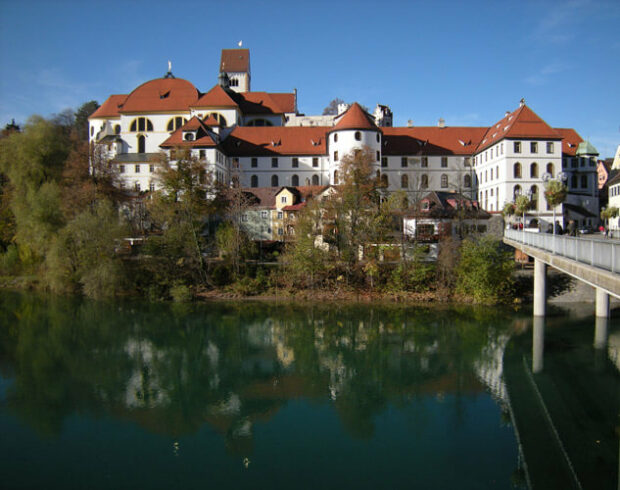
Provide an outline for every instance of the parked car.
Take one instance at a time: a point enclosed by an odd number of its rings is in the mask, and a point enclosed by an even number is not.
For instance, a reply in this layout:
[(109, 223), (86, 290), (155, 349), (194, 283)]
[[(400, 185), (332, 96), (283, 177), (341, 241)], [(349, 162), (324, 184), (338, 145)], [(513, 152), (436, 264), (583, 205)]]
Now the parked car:
[(586, 234), (592, 234), (593, 232), (593, 230), (591, 226), (587, 225), (583, 226), (581, 226), (578, 230), (579, 234), (583, 235)]

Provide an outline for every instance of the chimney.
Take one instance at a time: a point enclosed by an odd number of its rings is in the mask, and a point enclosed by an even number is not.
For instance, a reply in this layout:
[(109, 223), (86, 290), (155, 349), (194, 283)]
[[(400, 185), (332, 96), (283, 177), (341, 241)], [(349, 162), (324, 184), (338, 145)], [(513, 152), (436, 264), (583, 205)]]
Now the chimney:
[(438, 123), (439, 124), (437, 124), (439, 128), (445, 128), (445, 120), (443, 118), (439, 118)]

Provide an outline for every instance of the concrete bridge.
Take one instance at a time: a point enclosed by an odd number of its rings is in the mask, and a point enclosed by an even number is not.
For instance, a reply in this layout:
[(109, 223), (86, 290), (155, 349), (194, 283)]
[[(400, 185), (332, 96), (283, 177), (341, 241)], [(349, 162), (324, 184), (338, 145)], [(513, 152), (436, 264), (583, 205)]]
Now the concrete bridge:
[(534, 316), (545, 316), (546, 302), (546, 267), (550, 266), (596, 288), (596, 316), (607, 318), (609, 314), (609, 295), (620, 298), (620, 242), (601, 238), (574, 237), (509, 229), (505, 231), (503, 241), (515, 248), (534, 258)]

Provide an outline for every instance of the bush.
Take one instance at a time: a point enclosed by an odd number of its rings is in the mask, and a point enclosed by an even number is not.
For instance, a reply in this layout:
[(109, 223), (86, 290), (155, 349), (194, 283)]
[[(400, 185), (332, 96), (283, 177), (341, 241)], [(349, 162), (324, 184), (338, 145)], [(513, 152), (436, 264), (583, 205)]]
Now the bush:
[(170, 294), (174, 302), (180, 303), (189, 302), (191, 301), (193, 296), (191, 291), (189, 287), (183, 283), (177, 282), (170, 289)]
[(0, 274), (7, 275), (12, 275), (17, 273), (19, 269), (20, 263), (19, 251), (16, 245), (12, 244), (7, 247), (7, 249), (4, 254), (0, 255)]
[(476, 239), (470, 237), (462, 243), (460, 263), (457, 268), (457, 292), (470, 298), (479, 303), (493, 303), (510, 299), (512, 292), (512, 273), (514, 269), (512, 254), (503, 248), (501, 241), (486, 235)]

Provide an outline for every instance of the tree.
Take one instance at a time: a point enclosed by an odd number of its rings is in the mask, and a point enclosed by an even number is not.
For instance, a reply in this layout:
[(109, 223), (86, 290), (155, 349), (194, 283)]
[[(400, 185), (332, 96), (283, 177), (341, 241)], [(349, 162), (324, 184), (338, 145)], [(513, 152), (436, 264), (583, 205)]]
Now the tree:
[(566, 198), (568, 193), (568, 189), (566, 185), (560, 180), (552, 179), (554, 180), (548, 180), (545, 184), (545, 188), (544, 195), (548, 206), (552, 207), (553, 211), (553, 233), (556, 233), (555, 207), (563, 203)]
[(522, 225), (525, 229), (525, 216), (526, 212), (530, 209), (531, 205), (531, 201), (529, 197), (525, 195), (520, 195), (515, 198), (514, 208), (515, 214), (522, 216)]
[(345, 103), (343, 99), (338, 98), (334, 98), (324, 109), (322, 113), (322, 115), (337, 115), (338, 113), (338, 108), (339, 104), (343, 104)]
[(88, 131), (89, 127), (88, 121), (88, 117), (96, 111), (100, 106), (98, 102), (94, 100), (91, 100), (81, 105), (74, 113), (74, 121), (73, 125), (76, 132), (76, 135), (79, 141), (88, 141), (89, 137)]
[(609, 220), (618, 217), (620, 210), (616, 207), (612, 206), (602, 210), (600, 214), (601, 220), (602, 218), (605, 222), (605, 228), (607, 229), (609, 226)]
[(484, 235), (477, 238), (470, 237), (463, 241), (461, 248), (461, 255), (459, 264), (457, 268), (457, 292), (471, 298), (475, 301), (481, 303), (494, 303), (508, 298), (512, 285), (511, 275), (515, 266), (510, 252), (503, 249), (500, 241), (488, 235)]

